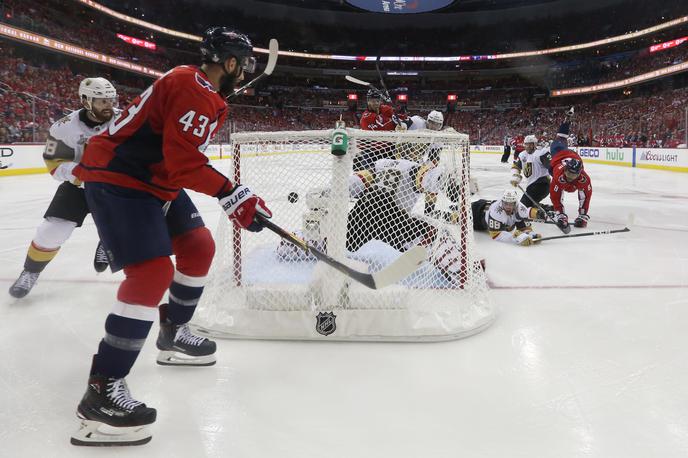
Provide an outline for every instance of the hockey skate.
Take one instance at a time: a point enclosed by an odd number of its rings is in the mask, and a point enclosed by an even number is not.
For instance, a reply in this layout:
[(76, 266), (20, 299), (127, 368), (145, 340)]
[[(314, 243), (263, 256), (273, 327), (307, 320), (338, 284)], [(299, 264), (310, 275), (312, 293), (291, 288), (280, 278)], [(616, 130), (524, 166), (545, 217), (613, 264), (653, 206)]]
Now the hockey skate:
[(187, 323), (180, 325), (171, 324), (167, 319), (167, 304), (159, 306), (161, 319), (160, 324), (160, 330), (156, 344), (160, 352), (157, 358), (157, 363), (161, 365), (200, 366), (210, 366), (216, 364), (216, 358), (214, 354), (216, 350), (216, 343), (204, 337), (196, 335), (191, 332)]
[(109, 378), (97, 375), (90, 375), (87, 390), (77, 409), (77, 415), (81, 422), (79, 430), (72, 436), (70, 442), (74, 445), (89, 446), (118, 446), (141, 445), (150, 441), (152, 437), (148, 426), (156, 421), (156, 410), (132, 398), (124, 379)]
[(39, 272), (29, 272), (24, 269), (18, 278), (9, 289), (9, 293), (12, 297), (17, 298), (22, 298), (26, 296), (34, 286), (40, 274)]
[(107, 269), (109, 265), (109, 260), (105, 251), (105, 249), (101, 241), (99, 241), (95, 252), (93, 264), (96, 272), (101, 273)]

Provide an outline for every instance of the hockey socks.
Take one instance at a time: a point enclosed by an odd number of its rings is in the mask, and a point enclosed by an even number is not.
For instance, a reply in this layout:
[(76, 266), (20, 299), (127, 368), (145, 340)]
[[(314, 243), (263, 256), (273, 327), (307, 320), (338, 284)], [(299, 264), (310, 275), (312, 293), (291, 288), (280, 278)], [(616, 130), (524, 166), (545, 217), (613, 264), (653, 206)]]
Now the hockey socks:
[[(153, 322), (157, 316), (157, 308), (139, 306), (122, 303), (118, 303), (113, 312), (106, 318), (105, 329), (106, 333), (99, 346), (98, 353), (94, 359), (93, 374), (116, 378), (124, 378), (133, 366), (144, 344)], [(131, 318), (132, 314), (140, 318)]]
[(189, 277), (175, 270), (174, 279), (169, 289), (169, 304), (167, 308), (167, 318), (171, 323), (178, 324), (183, 324), (190, 321), (202, 294), (204, 287), (206, 277)]
[(48, 249), (42, 248), (32, 242), (28, 250), (24, 265), (24, 270), (34, 273), (38, 273), (42, 272), (49, 262), (56, 256), (59, 251), (60, 247), (52, 249)]

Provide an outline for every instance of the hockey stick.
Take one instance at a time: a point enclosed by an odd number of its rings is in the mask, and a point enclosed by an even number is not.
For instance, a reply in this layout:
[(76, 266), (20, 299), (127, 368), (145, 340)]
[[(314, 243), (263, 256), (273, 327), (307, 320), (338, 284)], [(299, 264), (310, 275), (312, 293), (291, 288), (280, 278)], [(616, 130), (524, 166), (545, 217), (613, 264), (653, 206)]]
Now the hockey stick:
[(518, 183), (517, 186), (523, 193), (527, 197), (531, 200), (540, 211), (544, 213), (545, 217), (545, 222), (551, 224), (555, 224), (564, 234), (568, 234), (571, 230), (570, 226), (571, 225), (567, 226), (567, 231), (561, 227), (550, 217), (548, 213), (536, 200), (531, 197), (523, 187)]
[(382, 97), (386, 101), (391, 100), (386, 92), (384, 92), (375, 87), (372, 83), (353, 77), (349, 75), (345, 75), (345, 79), (350, 82), (367, 87), (373, 90)]
[(380, 59), (379, 55), (376, 59), (375, 64), (381, 86), (383, 89), (385, 94), (389, 97), (389, 92), (383, 79), (379, 64)]
[(261, 74), (233, 92), (226, 98), (229, 100), (243, 93), (247, 89), (266, 77), (271, 75), (276, 65), (278, 57), (279, 49), (278, 41), (274, 38), (269, 40), (269, 52), (268, 61), (262, 74)]
[(630, 232), (630, 228), (626, 227), (624, 229), (596, 231), (592, 232), (580, 233), (571, 234), (556, 236), (547, 237), (536, 239), (533, 242), (538, 243), (544, 241), (557, 239), (577, 237), (591, 236), (600, 235), (612, 234), (617, 233)]
[(257, 214), (255, 218), (262, 225), (286, 240), (297, 246), (333, 268), (371, 289), (380, 289), (400, 281), (412, 273), (426, 260), (427, 254), (425, 248), (417, 246), (407, 251), (389, 265), (377, 272), (371, 274), (357, 271), (323, 253), (300, 238), (277, 225), (261, 215)]

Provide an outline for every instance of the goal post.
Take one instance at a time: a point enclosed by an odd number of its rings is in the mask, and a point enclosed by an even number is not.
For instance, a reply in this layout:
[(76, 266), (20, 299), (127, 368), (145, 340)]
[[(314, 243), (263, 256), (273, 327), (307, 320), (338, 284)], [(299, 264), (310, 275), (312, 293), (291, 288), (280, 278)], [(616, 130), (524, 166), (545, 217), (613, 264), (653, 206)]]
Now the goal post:
[(257, 233), (236, 230), (227, 218), (221, 218), (214, 234), (217, 250), (206, 289), (192, 324), (211, 336), (233, 338), (396, 341), (451, 340), (477, 333), (490, 325), (496, 316), (473, 236), (469, 184), (469, 136), (450, 131), (373, 132), (347, 128), (349, 142), (347, 153), (339, 157), (331, 153), (332, 130), (237, 133), (231, 139), (228, 177), (246, 185), (265, 200), (273, 213), (272, 222), (294, 233), (329, 256), (359, 271), (374, 273), (386, 267), (413, 246), (422, 246), (427, 252), (426, 260), (408, 277), (382, 289), (370, 289), (325, 264), (266, 229)]

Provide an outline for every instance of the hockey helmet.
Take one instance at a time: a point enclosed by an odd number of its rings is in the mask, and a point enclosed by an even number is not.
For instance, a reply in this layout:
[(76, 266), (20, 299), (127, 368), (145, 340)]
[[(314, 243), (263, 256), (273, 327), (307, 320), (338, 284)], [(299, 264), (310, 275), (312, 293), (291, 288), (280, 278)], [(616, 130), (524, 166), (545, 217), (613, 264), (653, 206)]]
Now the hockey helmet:
[(524, 144), (531, 143), (535, 145), (537, 145), (538, 141), (537, 137), (534, 135), (527, 135), (524, 140)]
[(516, 205), (518, 201), (518, 193), (514, 190), (506, 190), (503, 194), (501, 199), (501, 203), (502, 207), (508, 214), (512, 214), (515, 209)]
[(438, 110), (433, 110), (428, 114), (426, 122), (428, 129), (433, 130), (440, 130), (444, 123), (444, 118), (441, 112), (437, 111)]
[(207, 62), (221, 64), (231, 57), (235, 57), (243, 70), (247, 73), (254, 73), (256, 68), (256, 60), (252, 54), (253, 46), (248, 36), (237, 31), (224, 27), (215, 26), (209, 28), (204, 32), (200, 47), (203, 62)]
[(391, 103), (391, 98), (387, 94), (375, 88), (370, 87), (367, 92), (367, 101), (378, 101), (386, 103)]
[(569, 181), (573, 181), (579, 177), (583, 169), (583, 164), (581, 160), (573, 158), (565, 162), (564, 167), (564, 173), (566, 177)]
[(112, 83), (106, 79), (101, 77), (97, 77), (93, 78), (86, 78), (82, 80), (79, 86), (78, 93), (87, 110), (92, 110), (92, 103), (93, 99), (112, 99), (116, 103), (118, 95), (116, 90)]

